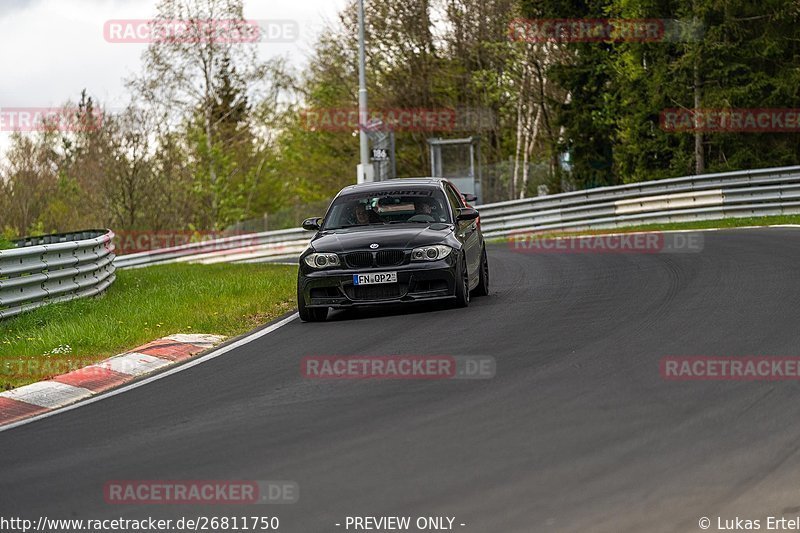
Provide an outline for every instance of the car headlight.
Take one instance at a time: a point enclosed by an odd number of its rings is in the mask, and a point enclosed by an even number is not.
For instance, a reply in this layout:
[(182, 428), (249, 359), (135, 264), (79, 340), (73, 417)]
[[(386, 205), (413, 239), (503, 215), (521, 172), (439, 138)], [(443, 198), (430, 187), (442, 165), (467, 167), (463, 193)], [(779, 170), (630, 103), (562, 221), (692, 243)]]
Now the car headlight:
[(304, 258), (305, 262), (309, 267), (317, 269), (340, 266), (341, 264), (338, 254), (326, 253), (312, 253)]
[(442, 259), (448, 256), (452, 251), (451, 247), (443, 245), (435, 245), (433, 246), (429, 246), (413, 249), (411, 256), (412, 261), (434, 261)]

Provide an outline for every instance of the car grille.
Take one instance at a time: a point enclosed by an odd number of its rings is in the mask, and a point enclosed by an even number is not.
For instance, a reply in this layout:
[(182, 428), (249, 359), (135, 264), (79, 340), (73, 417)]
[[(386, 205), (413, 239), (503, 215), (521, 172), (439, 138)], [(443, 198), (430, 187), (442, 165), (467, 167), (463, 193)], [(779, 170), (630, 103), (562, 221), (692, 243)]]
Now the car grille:
[(321, 287), (319, 288), (312, 288), (310, 291), (310, 295), (312, 300), (319, 299), (323, 299), (340, 298), (341, 294), (338, 288), (334, 287)]
[(397, 266), (402, 264), (405, 257), (405, 254), (403, 250), (386, 250), (377, 252), (376, 260), (377, 266), (382, 267), (393, 266)]
[(395, 284), (353, 286), (355, 285), (346, 286), (345, 291), (348, 297), (353, 300), (370, 301), (393, 299), (398, 298), (404, 295), (406, 291), (406, 286), (401, 284), (393, 283)]
[(411, 289), (411, 293), (418, 293), (442, 291), (447, 291), (449, 287), (447, 281), (443, 279), (436, 279), (432, 280), (418, 280)]
[(348, 266), (352, 268), (365, 268), (373, 266), (373, 254), (370, 252), (353, 252), (346, 255), (346, 261)]
[(357, 252), (353, 252), (346, 254), (345, 259), (348, 267), (353, 268), (361, 268), (384, 267), (398, 266), (404, 263), (406, 253), (402, 250), (382, 250), (377, 252), (369, 252), (363, 251)]

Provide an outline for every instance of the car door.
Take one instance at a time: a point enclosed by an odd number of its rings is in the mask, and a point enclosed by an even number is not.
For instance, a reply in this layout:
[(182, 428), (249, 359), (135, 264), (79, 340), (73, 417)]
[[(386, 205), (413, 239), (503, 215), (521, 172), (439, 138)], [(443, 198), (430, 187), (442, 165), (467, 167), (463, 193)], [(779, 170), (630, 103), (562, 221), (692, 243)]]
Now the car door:
[[(476, 220), (467, 220), (465, 221), (456, 221), (457, 229), (456, 236), (463, 244), (465, 251), (468, 269), (471, 281), (475, 279), (480, 266), (481, 254), (481, 242)], [(451, 184), (446, 182), (445, 185), (446, 194), (453, 209), (454, 217), (456, 217), (459, 209), (465, 207), (461, 194)]]

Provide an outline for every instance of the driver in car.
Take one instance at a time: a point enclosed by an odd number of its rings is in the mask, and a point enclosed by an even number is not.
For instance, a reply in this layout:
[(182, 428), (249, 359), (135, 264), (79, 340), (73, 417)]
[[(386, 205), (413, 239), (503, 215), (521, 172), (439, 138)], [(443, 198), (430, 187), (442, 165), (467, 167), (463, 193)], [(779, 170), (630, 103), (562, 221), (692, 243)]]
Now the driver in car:
[(357, 202), (352, 206), (352, 210), (350, 216), (350, 224), (365, 225), (381, 222), (380, 217), (372, 210), (367, 210), (367, 204), (361, 202)]
[(437, 221), (441, 220), (438, 214), (438, 207), (434, 200), (423, 199), (416, 202), (415, 209), (415, 214), (414, 218), (429, 218), (431, 222)]
[(367, 225), (370, 222), (368, 212), (367, 214), (366, 204), (359, 202), (355, 204), (353, 209), (354, 213), (353, 214), (354, 223)]

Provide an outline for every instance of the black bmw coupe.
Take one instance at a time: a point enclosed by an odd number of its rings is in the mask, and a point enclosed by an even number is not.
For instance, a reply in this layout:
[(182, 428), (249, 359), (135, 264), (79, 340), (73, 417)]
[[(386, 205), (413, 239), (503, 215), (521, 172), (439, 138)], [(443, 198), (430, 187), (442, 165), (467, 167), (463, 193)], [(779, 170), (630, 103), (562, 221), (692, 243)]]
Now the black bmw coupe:
[(324, 321), (330, 308), (350, 308), (358, 306), (431, 300), (452, 300), (461, 308), (469, 305), (471, 295), (487, 295), (489, 290), (489, 267), (478, 211), (467, 204), (463, 195), (448, 180), (432, 178), (415, 178), (347, 186), (334, 199), (325, 217), (307, 219), (303, 224), (304, 229), (317, 232), (300, 258), (297, 289), (299, 314), (303, 321)]

